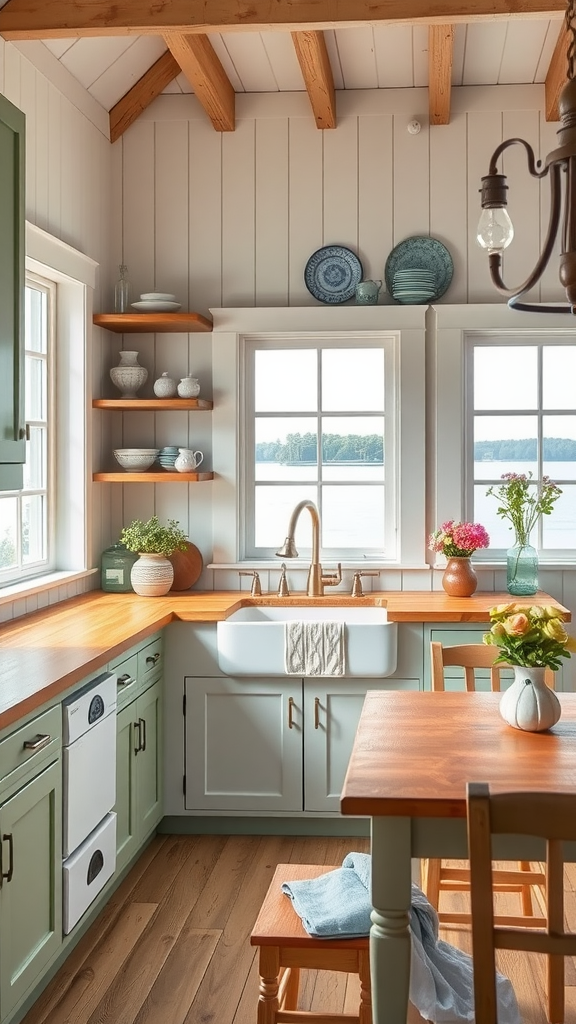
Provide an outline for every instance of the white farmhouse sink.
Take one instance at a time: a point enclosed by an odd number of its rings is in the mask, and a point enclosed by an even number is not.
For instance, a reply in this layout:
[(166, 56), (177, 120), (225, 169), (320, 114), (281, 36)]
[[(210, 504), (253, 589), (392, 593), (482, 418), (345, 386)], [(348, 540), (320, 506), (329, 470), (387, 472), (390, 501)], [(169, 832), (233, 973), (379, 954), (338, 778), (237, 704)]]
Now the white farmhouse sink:
[(228, 619), (217, 624), (218, 663), (221, 671), (230, 676), (285, 675), (284, 644), (285, 623), (290, 620), (307, 621), (340, 621), (344, 623), (345, 676), (378, 677), (390, 675), (395, 671), (397, 662), (397, 623), (388, 622), (386, 608), (366, 607), (353, 608), (329, 606), (257, 606), (243, 608), (233, 613)]

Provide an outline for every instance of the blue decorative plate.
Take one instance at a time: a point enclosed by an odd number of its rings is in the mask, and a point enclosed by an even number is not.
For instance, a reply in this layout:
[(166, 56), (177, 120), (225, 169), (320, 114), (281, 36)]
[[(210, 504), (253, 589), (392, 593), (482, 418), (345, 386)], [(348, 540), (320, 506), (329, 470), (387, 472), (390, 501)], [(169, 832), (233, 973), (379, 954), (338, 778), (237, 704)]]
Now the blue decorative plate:
[(357, 284), (362, 280), (363, 272), (362, 264), (356, 255), (349, 249), (341, 246), (334, 245), (324, 247), (316, 251), (308, 260), (304, 273), (304, 280), (307, 288), (311, 294), (321, 302), (332, 304), (343, 303), (354, 296)]
[(414, 236), (406, 239), (397, 245), (388, 256), (385, 267), (385, 278), (387, 291), (392, 296), (393, 290), (394, 275), (398, 270), (415, 269), (426, 269), (434, 272), (435, 282), (435, 293), (428, 301), (435, 302), (443, 295), (451, 283), (453, 272), (453, 261), (447, 248), (437, 239), (427, 236)]

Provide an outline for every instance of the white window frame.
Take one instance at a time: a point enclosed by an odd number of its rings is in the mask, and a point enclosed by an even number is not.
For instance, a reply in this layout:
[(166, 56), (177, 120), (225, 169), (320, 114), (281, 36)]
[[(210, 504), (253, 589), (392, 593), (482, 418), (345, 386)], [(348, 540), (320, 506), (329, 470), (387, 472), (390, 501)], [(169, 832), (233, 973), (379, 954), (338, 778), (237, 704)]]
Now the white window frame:
[[(213, 485), (213, 567), (232, 568), (246, 564), (256, 565), (254, 558), (247, 557), (243, 538), (246, 498), (242, 469), (242, 454), (247, 442), (243, 429), (242, 387), (243, 383), (242, 339), (259, 335), (278, 338), (328, 336), (345, 338), (353, 335), (361, 347), (363, 338), (394, 334), (396, 350), (396, 400), (398, 460), (396, 497), (397, 541), (395, 557), (389, 560), (369, 559), (357, 560), (362, 567), (426, 568), (424, 553), (425, 509), (425, 307), (376, 306), (312, 307), (213, 309), (213, 386), (215, 398), (213, 416), (213, 456), (216, 473)], [(259, 562), (264, 566), (278, 566), (278, 558)]]
[[(430, 336), (429, 349), (431, 389), (429, 397), (431, 408), (429, 439), (431, 478), (434, 482), (429, 505), (428, 529), (432, 530), (442, 522), (451, 519), (467, 520), (473, 516), (473, 502), (468, 461), (473, 455), (473, 444), (467, 422), (466, 409), (467, 387), (471, 384), (466, 379), (466, 353), (468, 341), (491, 338), (506, 344), (524, 339), (546, 339), (553, 343), (564, 338), (574, 344), (575, 330), (574, 318), (571, 314), (525, 313), (509, 309), (507, 305), (471, 304), (467, 306), (438, 306), (431, 310), (434, 328)], [(504, 549), (489, 549), (475, 552), (475, 560), (498, 564), (506, 560)], [(541, 560), (552, 565), (576, 561), (576, 552), (544, 552)]]
[[(324, 556), (329, 559), (352, 560), (363, 558), (380, 561), (395, 561), (397, 557), (397, 483), (398, 437), (397, 371), (399, 340), (396, 333), (341, 332), (328, 334), (278, 335), (242, 335), (240, 359), (242, 371), (240, 377), (242, 384), (240, 400), (242, 427), (245, 439), (241, 460), (241, 477), (245, 498), (243, 505), (246, 511), (243, 518), (242, 545), (246, 558), (273, 558), (274, 551), (257, 549), (252, 542), (255, 530), (254, 503), (256, 484), (254, 473), (255, 430), (254, 389), (254, 353), (258, 350), (296, 350), (306, 348), (313, 351), (343, 348), (374, 348), (384, 353), (384, 408), (380, 411), (358, 412), (358, 415), (380, 415), (384, 421), (384, 454), (385, 478), (382, 482), (385, 497), (384, 516), (384, 534), (389, 540), (386, 550), (364, 552), (360, 544), (355, 548), (339, 550), (323, 546)], [(300, 412), (299, 416), (326, 417), (340, 414), (315, 411), (308, 414)], [(279, 524), (277, 545), (282, 544), (288, 522)], [(303, 548), (300, 553), (305, 557), (309, 557), (310, 551)], [(303, 481), (303, 491), (307, 483)]]
[(55, 358), (58, 371), (54, 447), (55, 478), (54, 487), (54, 533), (51, 565), (32, 577), (21, 577), (0, 588), (0, 603), (62, 585), (97, 571), (92, 566), (95, 557), (90, 549), (91, 529), (91, 364), (88, 359), (88, 342), (91, 337), (93, 298), (98, 264), (70, 246), (34, 225), (26, 223), (26, 272), (53, 282), (56, 288), (58, 310), (55, 335)]

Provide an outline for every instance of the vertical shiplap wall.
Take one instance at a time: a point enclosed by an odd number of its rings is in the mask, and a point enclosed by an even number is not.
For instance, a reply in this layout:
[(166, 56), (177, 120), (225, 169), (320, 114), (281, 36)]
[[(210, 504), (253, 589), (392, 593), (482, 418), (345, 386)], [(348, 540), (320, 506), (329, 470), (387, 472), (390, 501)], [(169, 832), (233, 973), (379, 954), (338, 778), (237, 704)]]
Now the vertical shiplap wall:
[[(429, 128), (427, 121), (427, 89), (340, 92), (337, 97), (338, 123), (336, 131), (317, 131), (306, 96), (301, 93), (237, 95), (237, 126), (233, 133), (215, 134), (194, 96), (165, 95), (154, 102), (120, 140), (116, 187), (124, 197), (122, 234), (117, 247), (129, 265), (136, 293), (155, 287), (177, 292), (190, 307), (204, 313), (212, 306), (315, 305), (302, 280), (307, 257), (323, 244), (343, 244), (359, 254), (367, 277), (382, 278), (387, 257), (396, 244), (412, 234), (434, 235), (447, 245), (454, 259), (454, 280), (444, 300), (453, 303), (494, 301), (496, 296), (489, 280), (486, 257), (474, 241), (479, 213), (479, 186), (493, 150), (506, 136), (523, 135), (543, 157), (555, 144), (556, 125), (544, 121), (542, 86), (505, 86), (454, 89), (450, 125)], [(527, 174), (524, 151), (517, 146), (504, 155), (510, 186), (510, 207), (518, 242), (506, 254), (506, 275), (513, 284), (525, 278), (537, 258), (545, 228), (547, 182), (542, 187)], [(542, 299), (562, 299), (554, 268), (544, 277)], [(406, 128), (415, 117), (421, 121), (421, 133), (412, 136)]]
[[(63, 85), (61, 89), (15, 46), (0, 39), (0, 91), (26, 114), (26, 219), (97, 261), (105, 272), (99, 276), (94, 299), (95, 310), (103, 307), (102, 280), (107, 286), (111, 251), (112, 149), (105, 133), (107, 114), (86, 94), (86, 109), (96, 115), (90, 118), (82, 108), (82, 93), (76, 83), (69, 82), (70, 88), (66, 89), (66, 73), (61, 74)], [(95, 584), (91, 579), (69, 584), (1, 607), (0, 618), (6, 619), (72, 596)], [(94, 485), (90, 562), (96, 566), (103, 545), (102, 539), (110, 535), (110, 497), (100, 485)], [(89, 340), (88, 367), (91, 378), (88, 382), (88, 394), (92, 394), (92, 379), (97, 382), (98, 392), (102, 375), (110, 366), (110, 356), (105, 348), (107, 341), (96, 336)], [(97, 428), (93, 438), (96, 464), (100, 459), (101, 439)], [(45, 61), (53, 59), (46, 49)]]
[[(444, 301), (452, 303), (495, 302), (485, 256), (475, 242), (481, 176), (486, 173), (492, 150), (508, 135), (524, 134), (540, 155), (553, 147), (555, 127), (544, 122), (542, 86), (453, 89), (451, 124), (430, 129), (427, 122), (428, 92), (424, 89), (348, 91), (337, 94), (338, 122), (336, 131), (317, 131), (305, 93), (236, 95), (236, 131), (217, 134), (193, 95), (165, 95), (158, 98), (114, 146), (114, 197), (122, 197), (113, 230), (115, 256), (128, 264), (134, 294), (154, 290), (174, 292), (185, 308), (207, 314), (211, 307), (313, 306), (318, 304), (306, 289), (302, 274), (308, 257), (326, 243), (347, 245), (360, 255), (366, 277), (383, 279), (386, 259), (395, 244), (414, 234), (434, 235), (448, 246), (454, 261), (454, 277)], [(168, 513), (178, 518), (209, 559), (213, 545), (210, 486), (112, 487), (112, 527), (138, 514)], [(506, 260), (506, 274), (513, 281), (522, 281), (537, 258), (544, 229), (545, 197), (522, 165), (523, 153), (505, 155), (513, 193), (512, 209), (518, 242)], [(154, 378), (166, 370), (176, 377), (191, 370), (200, 378), (203, 396), (219, 398), (211, 392), (211, 338), (201, 335), (158, 335), (131, 336), (150, 377), (141, 394), (150, 394)], [(212, 468), (210, 416), (194, 414), (132, 414), (115, 420), (114, 444), (129, 445), (192, 444), (206, 452), (207, 468)], [(562, 298), (552, 271), (541, 290), (547, 300)], [(410, 134), (406, 128), (415, 117), (422, 123), (420, 134)], [(382, 290), (381, 301), (391, 301)]]

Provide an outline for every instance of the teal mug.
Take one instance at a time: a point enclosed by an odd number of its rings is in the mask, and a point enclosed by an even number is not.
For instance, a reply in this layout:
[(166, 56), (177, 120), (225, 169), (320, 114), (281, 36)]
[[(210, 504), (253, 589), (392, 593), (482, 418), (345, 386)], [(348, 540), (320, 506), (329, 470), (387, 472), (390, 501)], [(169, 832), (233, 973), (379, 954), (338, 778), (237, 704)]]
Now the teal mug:
[(379, 292), (382, 285), (382, 281), (364, 280), (357, 285), (356, 290), (356, 304), (377, 304)]

